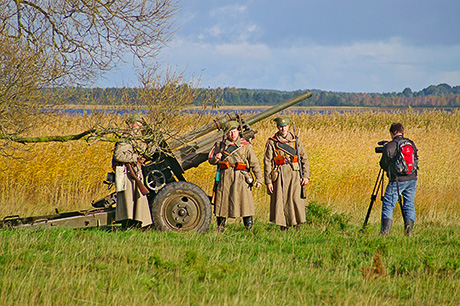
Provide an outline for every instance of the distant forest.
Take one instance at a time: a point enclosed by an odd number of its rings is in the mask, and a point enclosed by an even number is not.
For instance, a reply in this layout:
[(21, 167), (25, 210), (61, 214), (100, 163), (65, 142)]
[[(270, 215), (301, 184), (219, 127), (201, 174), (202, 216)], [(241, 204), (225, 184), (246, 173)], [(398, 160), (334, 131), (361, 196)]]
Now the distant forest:
[[(456, 86), (452, 87), (447, 84), (440, 84), (438, 85), (432, 85), (418, 92), (413, 92), (410, 88), (406, 88), (400, 93), (353, 93), (311, 90), (314, 96), (298, 104), (302, 106), (348, 106), (373, 107), (460, 107), (460, 86)], [(225, 105), (271, 105), (279, 103), (301, 94), (305, 90), (291, 91), (261, 90), (250, 89), (226, 88), (218, 89)]]
[[(311, 90), (314, 96), (298, 104), (301, 106), (344, 106), (367, 107), (450, 107), (460, 107), (460, 86), (451, 86), (444, 83), (437, 85), (432, 85), (420, 91), (413, 92), (410, 88), (406, 88), (400, 93), (395, 92), (391, 93), (357, 93), (337, 92), (317, 90)], [(217, 104), (227, 106), (252, 106), (275, 105), (292, 98), (306, 91), (307, 90), (287, 91), (283, 91), (264, 89), (222, 88), (215, 89), (198, 89), (201, 93), (195, 102), (196, 106), (201, 104), (201, 97), (206, 96), (216, 96)], [(97, 88), (93, 89), (83, 89), (92, 98), (84, 99), (90, 103), (96, 103), (101, 105), (114, 103), (113, 102), (122, 104), (123, 97), (128, 96), (135, 101), (138, 93), (136, 89), (128, 88)], [(68, 100), (72, 104), (88, 104), (83, 102), (80, 98), (72, 99)]]

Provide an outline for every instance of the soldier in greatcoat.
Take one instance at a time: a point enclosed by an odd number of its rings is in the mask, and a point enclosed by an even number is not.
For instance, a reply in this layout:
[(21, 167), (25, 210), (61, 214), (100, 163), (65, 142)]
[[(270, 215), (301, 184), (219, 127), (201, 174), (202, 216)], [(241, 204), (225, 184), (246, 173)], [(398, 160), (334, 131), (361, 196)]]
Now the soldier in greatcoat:
[[(278, 132), (267, 140), (264, 158), (264, 177), (267, 187), (267, 191), (270, 196), (270, 221), (280, 226), (281, 230), (286, 230), (292, 226), (299, 230), (302, 223), (306, 222), (305, 211), (305, 203), (301, 196), (301, 190), (309, 181), (309, 167), (308, 158), (304, 148), (299, 139), (293, 133), (289, 131), (290, 118), (287, 116), (281, 116), (273, 120), (277, 123)], [(300, 166), (302, 169), (302, 179), (300, 176)]]
[[(239, 124), (235, 121), (231, 121), (226, 124), (224, 130), (226, 137), (223, 141), (215, 144), (209, 154), (208, 159), (209, 163), (217, 166), (217, 173), (213, 199), (215, 216), (217, 221), (218, 230), (222, 232), (225, 227), (226, 218), (232, 218), (243, 217), (244, 226), (249, 230), (252, 228), (255, 211), (252, 190), (253, 185), (257, 188), (261, 186), (263, 178), (261, 169), (257, 157), (251, 144), (240, 136), (238, 128)], [(255, 179), (252, 177), (251, 172), (255, 175)]]
[(116, 143), (112, 160), (116, 175), (115, 179), (115, 183), (117, 191), (116, 220), (122, 223), (122, 228), (145, 227), (152, 224), (152, 218), (147, 196), (142, 194), (139, 189), (134, 178), (129, 172), (127, 164), (130, 164), (132, 169), (140, 180), (143, 183), (142, 166), (145, 160), (140, 151), (145, 148), (145, 144), (135, 138), (141, 135), (141, 131), (144, 121), (140, 114), (135, 114), (126, 120), (130, 130), (124, 139)]

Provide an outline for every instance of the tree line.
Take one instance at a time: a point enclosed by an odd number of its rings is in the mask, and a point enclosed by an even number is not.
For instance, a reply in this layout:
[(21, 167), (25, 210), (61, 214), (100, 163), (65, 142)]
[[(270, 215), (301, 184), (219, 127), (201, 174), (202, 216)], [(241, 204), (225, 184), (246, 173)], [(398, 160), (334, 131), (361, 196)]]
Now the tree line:
[[(460, 107), (460, 86), (451, 86), (444, 83), (437, 85), (432, 85), (422, 90), (413, 92), (410, 88), (405, 88), (402, 92), (382, 93), (357, 93), (337, 92), (317, 90), (311, 90), (314, 96), (298, 104), (302, 106), (345, 106), (370, 107)], [(305, 90), (288, 91), (224, 88), (219, 90), (224, 104), (229, 105), (272, 105), (277, 104), (301, 94)]]
[[(405, 88), (402, 92), (382, 93), (355, 93), (312, 90), (312, 97), (299, 103), (300, 106), (343, 106), (368, 107), (460, 107), (460, 86), (452, 86), (444, 83), (437, 85), (432, 85), (419, 91), (413, 91), (409, 88)], [(201, 88), (189, 89), (197, 91), (194, 105), (201, 105), (205, 100), (208, 105), (210, 100), (214, 101), (213, 105), (234, 106), (254, 106), (275, 105), (292, 98), (307, 90), (284, 91), (265, 89), (251, 89), (227, 87), (228, 88), (205, 89)], [(133, 101), (137, 100), (139, 90), (131, 88), (100, 88), (88, 89), (82, 88), (76, 96), (68, 96), (68, 103), (73, 104), (124, 105), (128, 96)]]

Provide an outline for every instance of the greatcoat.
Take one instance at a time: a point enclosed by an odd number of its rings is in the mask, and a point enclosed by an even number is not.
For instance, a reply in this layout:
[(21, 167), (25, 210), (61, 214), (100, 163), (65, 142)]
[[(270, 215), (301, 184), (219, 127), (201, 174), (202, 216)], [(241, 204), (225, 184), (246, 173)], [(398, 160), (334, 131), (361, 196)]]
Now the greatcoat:
[(121, 184), (124, 190), (117, 192), (116, 221), (120, 221), (130, 219), (136, 220), (142, 222), (142, 227), (152, 224), (152, 219), (149, 205), (147, 197), (142, 194), (137, 187), (135, 181), (128, 173), (126, 165), (129, 162), (132, 166), (133, 170), (137, 173), (142, 183), (143, 181), (142, 170), (140, 165), (137, 162), (139, 156), (134, 147), (133, 144), (127, 141), (121, 141), (116, 143), (113, 158), (114, 163), (118, 168), (116, 172), (120, 171), (124, 174), (116, 177), (116, 182), (117, 190)]
[[(214, 210), (216, 217), (232, 218), (253, 216), (255, 212), (253, 197), (252, 192), (252, 187), (246, 182), (245, 177), (242, 171), (233, 167), (226, 169), (220, 169), (219, 180), (215, 189), (215, 193)], [(214, 155), (225, 150), (232, 145), (239, 147), (228, 156), (221, 158), (232, 164), (239, 162), (247, 163), (248, 171), (252, 171), (255, 177), (253, 182), (262, 182), (263, 178), (262, 171), (252, 145), (243, 139), (238, 138), (234, 143), (227, 139), (223, 142), (215, 144), (208, 157), (209, 163), (216, 165), (219, 161)]]
[[(302, 167), (303, 177), (309, 179), (310, 175), (308, 158), (304, 148), (300, 141), (297, 138), (298, 153), (301, 163), (291, 161), (291, 155), (283, 150), (278, 148), (276, 144), (280, 142), (288, 144), (290, 147), (295, 148), (295, 137), (290, 131), (285, 138), (281, 136), (278, 131), (274, 136), (268, 139), (265, 149), (264, 162), (264, 174), (265, 184), (273, 184), (274, 189), (272, 194), (270, 194), (270, 221), (278, 225), (288, 227), (306, 222), (305, 211), (305, 201), (301, 197), (301, 188), (299, 166)], [(274, 157), (278, 155), (283, 156), (287, 162), (282, 165), (276, 166), (274, 162)], [(272, 172), (274, 169), (279, 172), (275, 181)]]

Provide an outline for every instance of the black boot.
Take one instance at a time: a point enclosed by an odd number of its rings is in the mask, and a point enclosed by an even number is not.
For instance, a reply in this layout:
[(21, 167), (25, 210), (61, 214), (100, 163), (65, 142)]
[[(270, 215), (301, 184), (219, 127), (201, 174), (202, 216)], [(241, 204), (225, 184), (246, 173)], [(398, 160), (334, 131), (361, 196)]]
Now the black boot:
[(288, 227), (284, 226), (280, 226), (280, 230), (283, 231), (288, 231)]
[(251, 230), (253, 226), (253, 217), (251, 216), (246, 216), (248, 217), (243, 217), (243, 223), (247, 230)]
[(381, 225), (381, 229), (380, 234), (381, 235), (385, 236), (390, 234), (390, 230), (392, 225), (392, 219), (382, 219)]
[(121, 220), (121, 226), (123, 230), (127, 230), (131, 229), (140, 228), (141, 226), (141, 222), (136, 220), (131, 219)]
[(413, 229), (414, 223), (414, 221), (410, 220), (409, 220), (405, 222), (405, 227), (404, 232), (405, 236), (409, 236), (408, 237), (412, 236)]
[(225, 228), (226, 218), (224, 217), (216, 217), (217, 227), (217, 231), (220, 232), (224, 232)]

